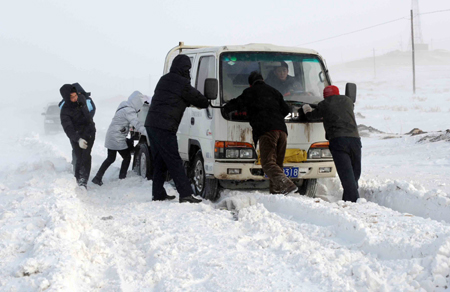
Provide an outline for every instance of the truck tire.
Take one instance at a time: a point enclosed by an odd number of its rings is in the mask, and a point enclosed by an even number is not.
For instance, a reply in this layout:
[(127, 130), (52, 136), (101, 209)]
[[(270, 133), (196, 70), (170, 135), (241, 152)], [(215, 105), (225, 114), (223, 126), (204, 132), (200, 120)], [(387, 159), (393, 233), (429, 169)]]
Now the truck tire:
[(136, 144), (136, 150), (133, 156), (133, 160), (132, 169), (136, 174), (140, 176), (141, 175), (140, 170), (139, 163), (139, 159), (140, 145), (142, 144), (138, 144), (137, 146)]
[(141, 143), (137, 155), (137, 157), (135, 157), (135, 169), (138, 175), (142, 176), (143, 178), (147, 178), (148, 180), (152, 179), (153, 171), (152, 159), (151, 159), (149, 146), (145, 145), (147, 144)]
[(299, 189), (299, 193), (302, 195), (305, 195), (309, 197), (314, 198), (316, 197), (317, 185), (317, 179), (302, 179), (304, 180), (296, 181), (295, 182)]
[(140, 175), (138, 168), (138, 164), (137, 157), (138, 159), (138, 154), (137, 152), (139, 151), (135, 150), (137, 151), (132, 154), (132, 169), (136, 174)]
[(196, 154), (191, 164), (192, 171), (190, 172), (188, 169), (187, 173), (192, 173), (191, 182), (192, 180), (193, 187), (195, 194), (211, 201), (216, 201), (220, 196), (219, 187), (219, 183), (218, 179), (212, 178), (207, 178), (204, 168), (204, 162), (203, 155), (200, 149)]

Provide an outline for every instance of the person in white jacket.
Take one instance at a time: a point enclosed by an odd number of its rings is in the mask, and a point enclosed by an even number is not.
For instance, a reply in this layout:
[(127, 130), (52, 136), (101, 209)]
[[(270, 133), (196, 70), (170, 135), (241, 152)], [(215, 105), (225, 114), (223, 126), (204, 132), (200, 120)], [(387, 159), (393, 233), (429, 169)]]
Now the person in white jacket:
[(101, 186), (103, 184), (102, 179), (105, 172), (111, 164), (115, 161), (117, 153), (118, 151), (123, 159), (119, 175), (119, 179), (125, 179), (131, 160), (131, 155), (129, 147), (127, 143), (127, 137), (131, 126), (132, 126), (141, 133), (146, 133), (144, 125), (140, 122), (139, 122), (137, 114), (141, 109), (144, 103), (148, 98), (137, 90), (130, 95), (127, 101), (123, 101), (119, 106), (106, 133), (105, 146), (108, 152), (106, 160), (102, 164), (96, 175), (92, 181), (93, 183)]

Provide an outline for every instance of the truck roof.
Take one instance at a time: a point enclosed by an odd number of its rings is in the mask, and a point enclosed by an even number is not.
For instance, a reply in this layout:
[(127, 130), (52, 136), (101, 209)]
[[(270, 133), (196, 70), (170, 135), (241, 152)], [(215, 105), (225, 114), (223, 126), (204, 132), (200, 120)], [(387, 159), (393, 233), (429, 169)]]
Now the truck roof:
[(191, 53), (214, 52), (218, 56), (220, 53), (228, 51), (246, 51), (269, 52), (283, 52), (292, 53), (311, 54), (318, 55), (321, 59), (321, 57), (317, 51), (310, 49), (296, 47), (280, 46), (271, 44), (259, 43), (253, 43), (242, 45), (233, 45), (211, 46), (190, 45), (186, 45), (181, 41), (178, 46), (176, 46), (170, 50), (167, 54), (163, 72), (164, 74), (168, 72), (170, 63), (175, 56), (174, 52), (181, 50), (181, 53)]
[(271, 44), (259, 43), (249, 43), (251, 44), (239, 45), (233, 45), (211, 46), (197, 46), (185, 45), (183, 44), (174, 48), (177, 49), (181, 48), (183, 52), (201, 52), (206, 51), (210, 52), (213, 51), (219, 53), (225, 51), (265, 51), (269, 52), (273, 51), (278, 52), (289, 52), (298, 53), (315, 54), (319, 55), (317, 51), (311, 49), (295, 47), (281, 46)]

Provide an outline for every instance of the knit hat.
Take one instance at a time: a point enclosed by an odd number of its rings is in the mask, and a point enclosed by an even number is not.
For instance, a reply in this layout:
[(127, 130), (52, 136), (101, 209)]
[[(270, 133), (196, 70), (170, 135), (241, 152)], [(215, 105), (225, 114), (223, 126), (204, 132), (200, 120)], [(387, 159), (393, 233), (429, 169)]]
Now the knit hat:
[(339, 95), (339, 91), (338, 87), (334, 86), (335, 85), (332, 85), (325, 87), (323, 91), (324, 98), (335, 95)]
[(255, 71), (252, 71), (249, 76), (248, 78), (248, 82), (250, 86), (255, 85), (253, 84), (257, 81), (263, 81), (263, 77), (262, 76), (259, 72)]

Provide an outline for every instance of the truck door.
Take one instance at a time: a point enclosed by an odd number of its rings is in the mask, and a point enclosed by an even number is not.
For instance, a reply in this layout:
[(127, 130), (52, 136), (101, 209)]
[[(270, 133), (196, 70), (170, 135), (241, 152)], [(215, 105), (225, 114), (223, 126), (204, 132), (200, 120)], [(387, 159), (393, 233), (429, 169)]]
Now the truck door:
[[(202, 145), (206, 145), (203, 143), (208, 143), (207, 139), (208, 140), (212, 140), (212, 125), (213, 113), (212, 108), (203, 109), (199, 109), (195, 107), (191, 107), (191, 119), (190, 138), (198, 141)], [(215, 56), (210, 53), (200, 55), (196, 72), (195, 84), (195, 88), (203, 94), (204, 94), (204, 86), (206, 78), (216, 78), (216, 61)], [(203, 149), (203, 151), (210, 151), (210, 149)], [(204, 155), (207, 153), (203, 153)]]
[[(191, 107), (187, 107), (182, 118), (178, 129), (177, 136), (179, 151), (180, 155), (183, 160), (189, 160), (188, 153), (188, 147), (189, 135), (191, 124)], [(195, 55), (191, 55), (187, 54), (190, 59), (192, 67), (190, 72), (191, 76), (191, 85), (194, 86), (194, 80), (193, 76), (195, 76)]]

